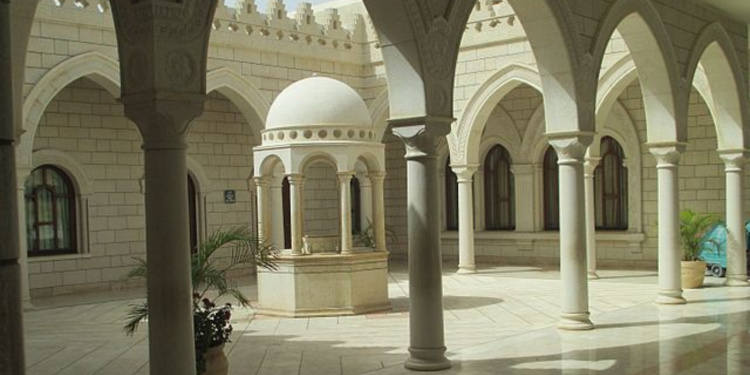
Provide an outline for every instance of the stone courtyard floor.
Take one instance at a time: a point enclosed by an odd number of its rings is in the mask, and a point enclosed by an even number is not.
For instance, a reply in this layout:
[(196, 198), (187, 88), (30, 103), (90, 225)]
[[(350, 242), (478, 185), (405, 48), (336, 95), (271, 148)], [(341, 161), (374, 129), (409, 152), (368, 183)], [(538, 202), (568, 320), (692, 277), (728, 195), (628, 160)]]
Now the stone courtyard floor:
[[(555, 270), (515, 266), (498, 267), (484, 266), (476, 275), (454, 275), (454, 269), (446, 268), (444, 275), (446, 341), (453, 368), (439, 374), (645, 374), (717, 374), (750, 375), (750, 288), (729, 288), (720, 285), (724, 280), (706, 276), (707, 287), (684, 292), (689, 304), (681, 306), (658, 306), (653, 303), (657, 288), (656, 272), (601, 270), (601, 279), (590, 282), (591, 313), (597, 329), (586, 332), (563, 332), (554, 328), (559, 312), (560, 274)], [(256, 375), (415, 374), (403, 368), (408, 346), (408, 278), (404, 263), (391, 264), (389, 289), (393, 311), (379, 314), (333, 318), (288, 319), (254, 316), (251, 309), (235, 310), (233, 341), (225, 349), (230, 361), (230, 375)], [(145, 326), (133, 337), (126, 337), (121, 330), (123, 313), (141, 292), (127, 292), (34, 300), (36, 308), (25, 313), (27, 366), (29, 375), (57, 374), (74, 375), (100, 374), (105, 375), (148, 374), (148, 343)], [(249, 296), (256, 297), (255, 285), (245, 287)]]

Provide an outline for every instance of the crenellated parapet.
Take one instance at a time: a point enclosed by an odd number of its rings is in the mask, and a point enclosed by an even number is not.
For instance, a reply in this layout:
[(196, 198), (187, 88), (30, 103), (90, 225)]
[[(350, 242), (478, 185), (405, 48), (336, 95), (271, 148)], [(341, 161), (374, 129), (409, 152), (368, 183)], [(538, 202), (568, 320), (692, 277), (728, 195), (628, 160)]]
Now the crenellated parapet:
[[(333, 8), (326, 9), (316, 15), (310, 3), (301, 3), (297, 9), (290, 12), (283, 0), (270, 0), (264, 13), (259, 10), (255, 0), (236, 0), (233, 5), (226, 5), (222, 0), (217, 7), (214, 21), (212, 39), (216, 34), (225, 33), (233, 34), (238, 37), (261, 38), (270, 41), (274, 40), (342, 50), (351, 50), (358, 44), (367, 44), (368, 35), (363, 15), (355, 14), (342, 17), (337, 9)], [(109, 15), (110, 11), (109, 0), (45, 0), (58, 8), (66, 8)]]

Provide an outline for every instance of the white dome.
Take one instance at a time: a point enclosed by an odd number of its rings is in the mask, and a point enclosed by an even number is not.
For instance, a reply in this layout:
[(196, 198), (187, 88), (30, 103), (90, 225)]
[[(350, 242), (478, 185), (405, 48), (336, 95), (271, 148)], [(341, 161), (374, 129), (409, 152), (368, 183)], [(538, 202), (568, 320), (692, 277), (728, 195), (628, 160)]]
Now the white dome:
[(293, 127), (344, 125), (360, 127), (372, 127), (372, 121), (368, 109), (360, 95), (353, 89), (344, 83), (331, 78), (317, 76), (298, 81), (289, 86), (280, 93), (270, 108), (266, 123), (266, 129)]

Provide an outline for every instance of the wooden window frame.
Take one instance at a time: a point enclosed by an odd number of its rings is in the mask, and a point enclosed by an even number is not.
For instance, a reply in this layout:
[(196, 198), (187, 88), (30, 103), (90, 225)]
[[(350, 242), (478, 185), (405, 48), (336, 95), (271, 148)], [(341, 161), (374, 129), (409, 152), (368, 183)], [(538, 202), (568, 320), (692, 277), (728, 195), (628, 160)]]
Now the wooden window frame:
[[(515, 195), (514, 178), (511, 170), (512, 160), (507, 150), (503, 146), (498, 144), (492, 147), (485, 157), (484, 164), (484, 193), (485, 197), (484, 201), (485, 229), (489, 231), (510, 231), (515, 230), (516, 225), (515, 218)], [(503, 161), (507, 167), (505, 173), (506, 179), (495, 185), (494, 180), (501, 180), (497, 175), (502, 171), (493, 168), (493, 166), (501, 164)], [(500, 197), (500, 187), (505, 187), (509, 193), (507, 197)], [(508, 210), (503, 213), (499, 206), (503, 203), (507, 204)], [(507, 223), (506, 225), (500, 225), (504, 218)], [(497, 199), (491, 199), (492, 196), (497, 196)], [(498, 223), (494, 223), (496, 218)]]

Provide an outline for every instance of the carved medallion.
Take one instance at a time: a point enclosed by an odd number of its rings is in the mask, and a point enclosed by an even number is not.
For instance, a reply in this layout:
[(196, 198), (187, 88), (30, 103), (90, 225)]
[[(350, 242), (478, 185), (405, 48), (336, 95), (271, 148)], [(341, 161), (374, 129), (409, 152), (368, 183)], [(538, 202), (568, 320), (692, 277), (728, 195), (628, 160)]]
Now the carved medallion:
[(186, 50), (178, 49), (168, 53), (166, 57), (166, 64), (164, 64), (165, 71), (171, 85), (178, 87), (182, 87), (187, 86), (193, 82), (196, 76), (196, 65), (191, 55)]

